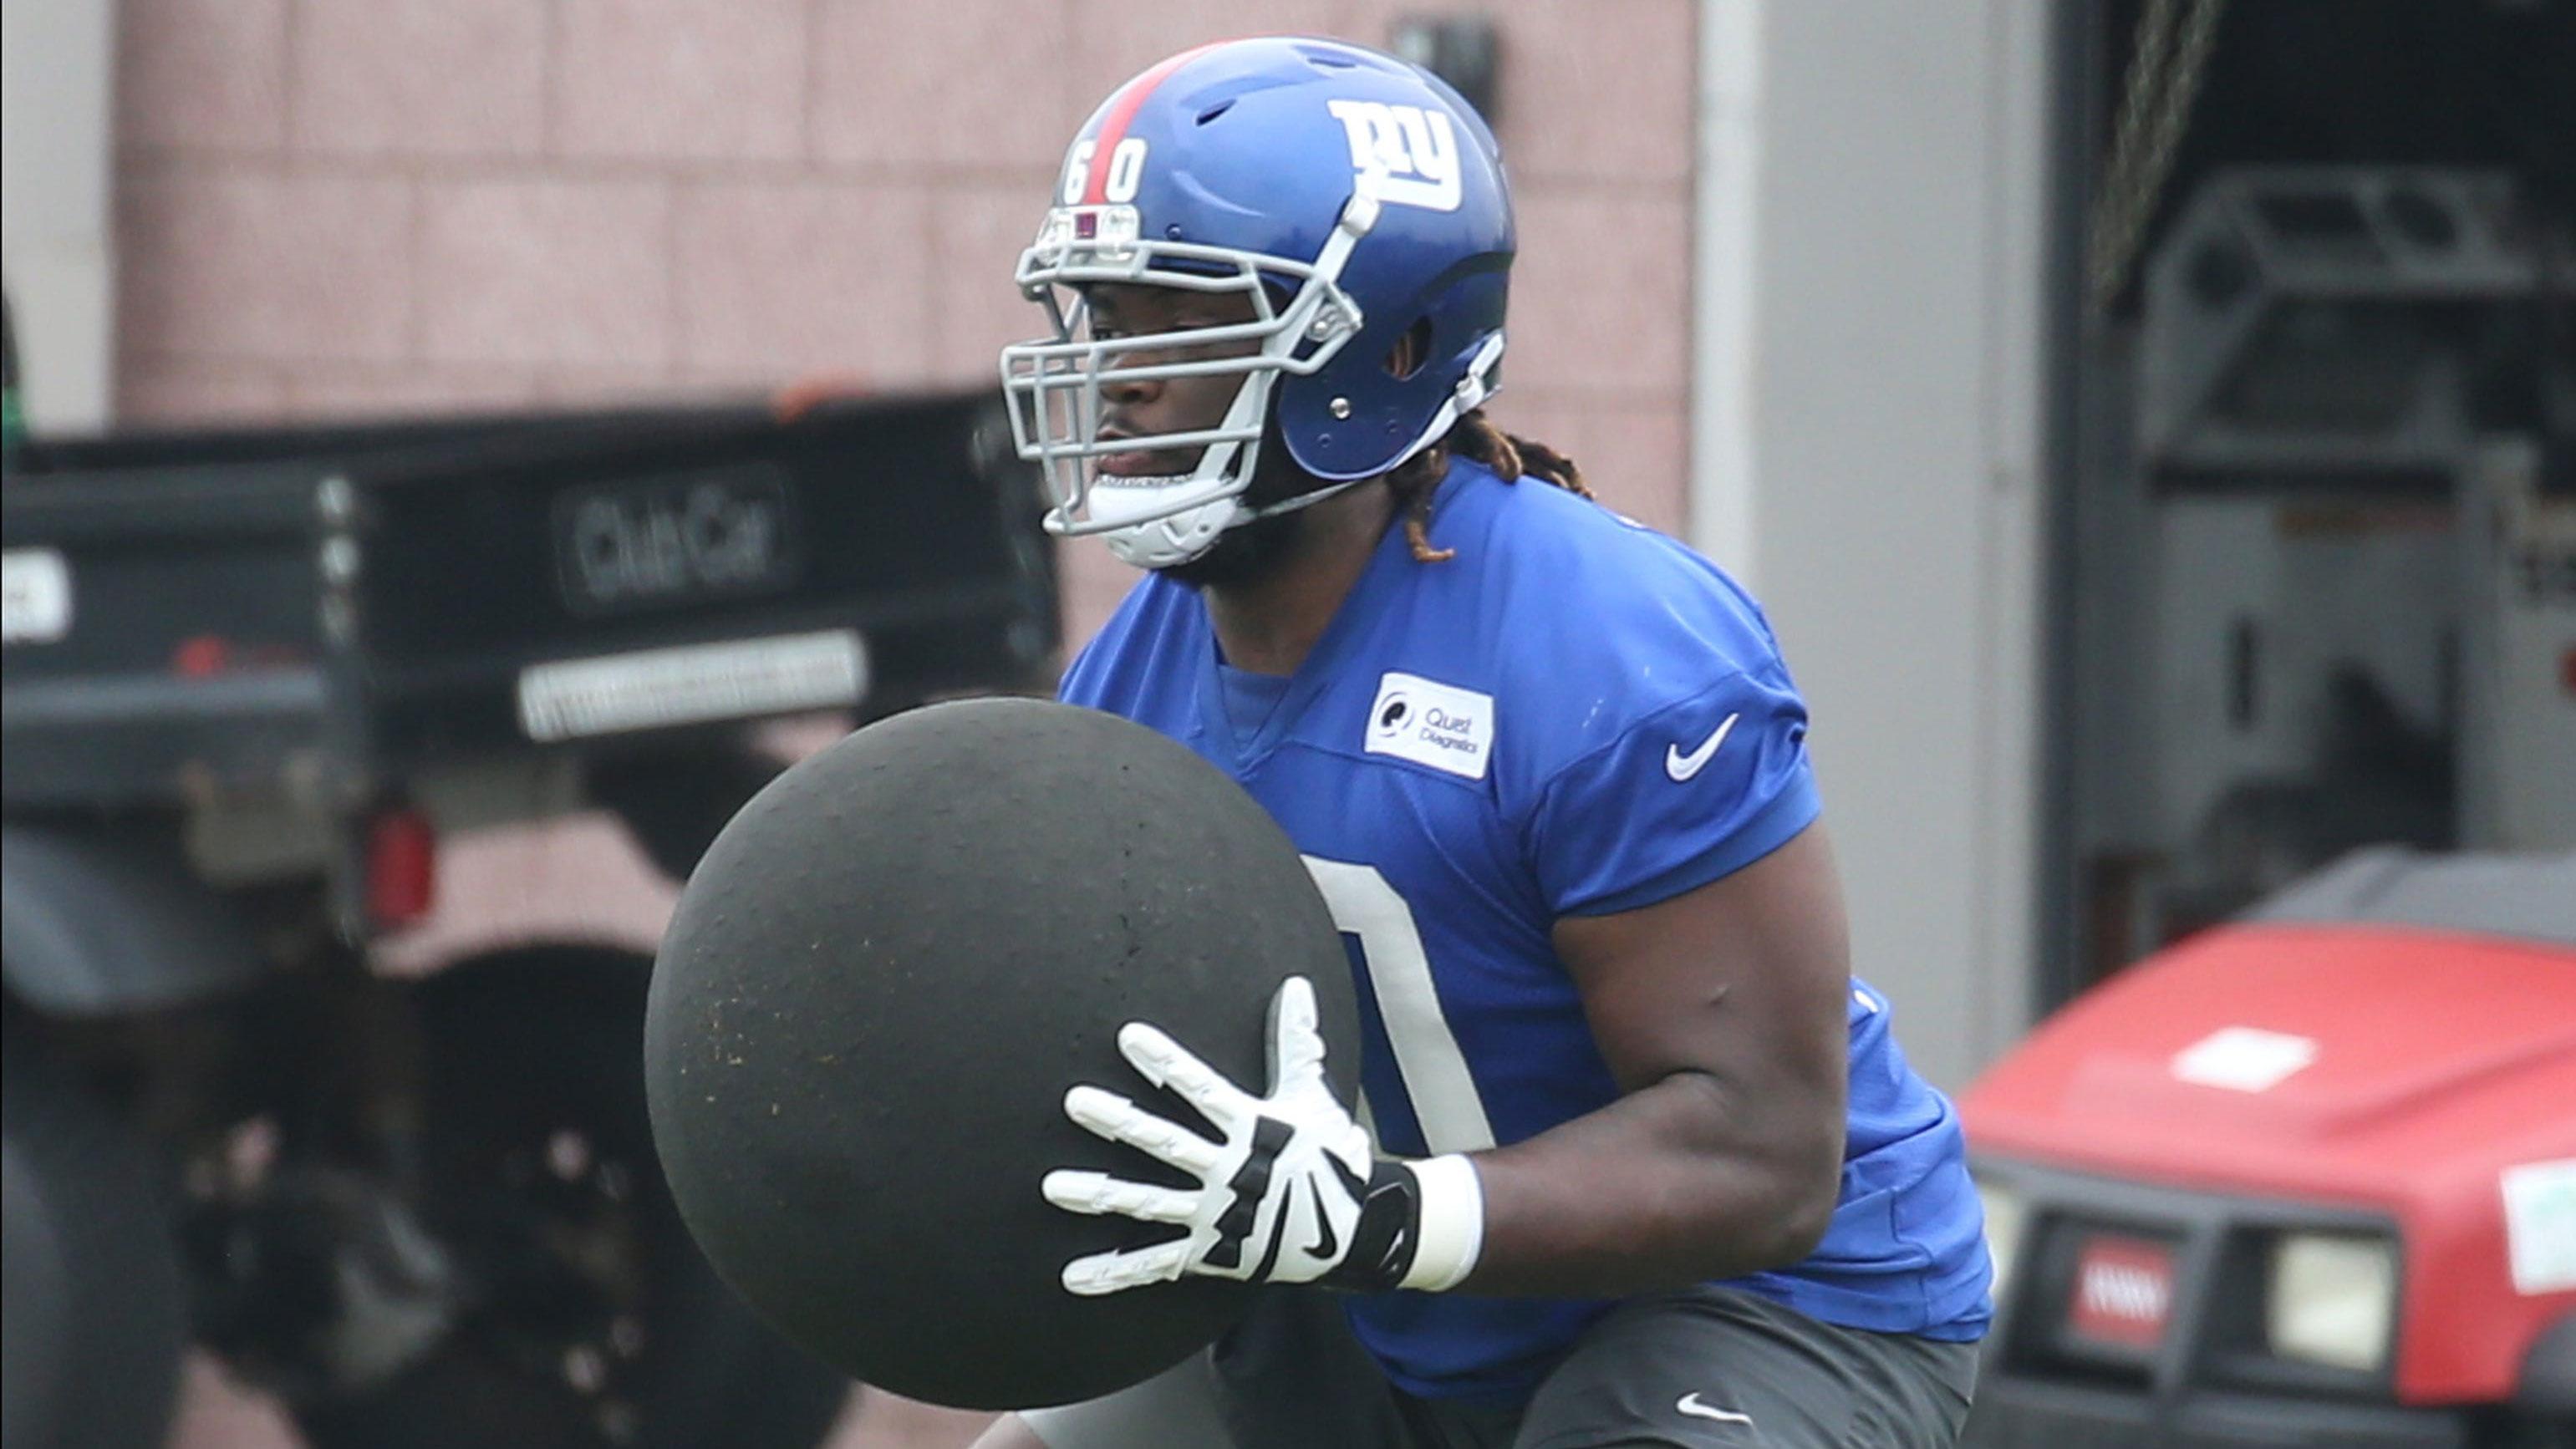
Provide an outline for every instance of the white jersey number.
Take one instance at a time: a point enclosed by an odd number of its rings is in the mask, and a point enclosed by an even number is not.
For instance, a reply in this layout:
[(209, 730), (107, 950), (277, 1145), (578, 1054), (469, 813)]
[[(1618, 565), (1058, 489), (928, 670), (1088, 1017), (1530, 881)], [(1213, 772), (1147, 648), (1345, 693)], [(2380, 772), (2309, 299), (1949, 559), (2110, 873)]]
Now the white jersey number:
[(1339, 931), (1358, 937), (1367, 968), (1366, 973), (1404, 1085), (1430, 1153), (1474, 1152), (1495, 1146), (1490, 1123), (1453, 1031), (1442, 1013), (1421, 936), (1410, 908), (1374, 866), (1303, 857)]

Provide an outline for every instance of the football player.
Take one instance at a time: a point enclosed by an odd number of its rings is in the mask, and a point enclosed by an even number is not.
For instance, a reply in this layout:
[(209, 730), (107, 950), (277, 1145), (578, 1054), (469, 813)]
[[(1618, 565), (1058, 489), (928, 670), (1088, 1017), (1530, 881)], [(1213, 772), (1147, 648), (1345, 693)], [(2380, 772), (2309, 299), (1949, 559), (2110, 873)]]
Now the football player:
[[(1176, 1170), (1192, 1187), (1058, 1168), (1029, 1186), (1066, 1211), (1138, 1218), (1140, 1247), (1068, 1261), (1064, 1289), (1103, 1295), (1196, 1273), (1279, 1285), (1213, 1349), (1121, 1395), (1001, 1421), (987, 1446), (1211, 1446), (1948, 1445), (1960, 1430), (1990, 1309), (1981, 1219), (1952, 1106), (1906, 1065), (1882, 996), (1850, 975), (1843, 905), (1806, 749), (1807, 712), (1759, 606), (1709, 560), (1595, 503), (1572, 461), (1492, 424), (1515, 232), (1503, 169), (1488, 127), (1447, 85), (1412, 65), (1341, 42), (1267, 37), (1185, 51), (1120, 86), (1080, 130), (1018, 283), (1051, 311), (1052, 335), (1002, 354), (1021, 450), (1047, 474), (1057, 532), (1096, 536), (1147, 575), (1071, 667), (1061, 695), (1160, 729), (1231, 773), (1297, 842), (1344, 936), (1361, 1002), (1361, 1039), (1320, 1041), (1311, 990), (1293, 980), (1273, 1006), (1271, 1081), (1229, 1082), (1148, 1022), (1128, 1025), (1119, 1044), (1141, 1080), (1075, 1085), (1064, 1106), (1076, 1123)], [(1326, 1052), (1359, 1054), (1362, 1100), (1336, 1101), (1318, 1067)], [(1147, 1082), (1178, 1093), (1197, 1120), (1170, 1120), (1129, 1100)]]

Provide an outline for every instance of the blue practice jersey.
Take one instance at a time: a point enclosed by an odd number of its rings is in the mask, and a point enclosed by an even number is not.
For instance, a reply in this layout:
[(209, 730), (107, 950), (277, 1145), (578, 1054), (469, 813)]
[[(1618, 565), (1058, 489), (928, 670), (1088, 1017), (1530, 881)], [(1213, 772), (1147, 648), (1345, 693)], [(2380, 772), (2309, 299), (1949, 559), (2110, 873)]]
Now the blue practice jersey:
[[(1228, 772), (1269, 810), (1304, 854), (1350, 950), (1361, 1010), (1364, 1111), (1382, 1148), (1401, 1157), (1472, 1151), (1521, 1140), (1607, 1105), (1619, 1094), (1550, 937), (1558, 917), (1625, 911), (1667, 899), (1747, 866), (1806, 829), (1820, 809), (1804, 745), (1807, 715), (1760, 610), (1726, 575), (1680, 544), (1544, 482), (1508, 483), (1459, 458), (1437, 496), (1431, 537), (1456, 557), (1434, 565), (1414, 562), (1403, 529), (1393, 527), (1298, 673), (1280, 681), (1225, 666), (1198, 592), (1156, 576), (1142, 581), (1067, 674), (1062, 698), (1136, 720), (1185, 743)], [(1908, 1068), (1890, 1033), (1886, 1000), (1856, 981), (1849, 1006), (1850, 1118), (1839, 1206), (1820, 1248), (1805, 1262), (1737, 1284), (1838, 1325), (1957, 1339), (1980, 1337), (1990, 1314), (1982, 1226), (1952, 1105)], [(1398, 1293), (1351, 1299), (1353, 1328), (1399, 1386), (1422, 1396), (1526, 1394), (1610, 1302)]]

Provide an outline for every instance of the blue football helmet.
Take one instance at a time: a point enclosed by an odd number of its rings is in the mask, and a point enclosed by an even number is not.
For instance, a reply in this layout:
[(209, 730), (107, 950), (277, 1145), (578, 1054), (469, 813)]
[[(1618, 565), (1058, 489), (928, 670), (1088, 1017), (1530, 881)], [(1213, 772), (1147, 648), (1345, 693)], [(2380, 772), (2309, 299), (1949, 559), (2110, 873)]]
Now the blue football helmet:
[[(1227, 528), (1316, 500), (1385, 471), (1429, 446), (1497, 387), (1514, 228), (1506, 180), (1490, 128), (1448, 85), (1418, 67), (1346, 42), (1283, 36), (1212, 44), (1168, 58), (1119, 87), (1084, 124), (1066, 155), (1054, 203), (1016, 271), (1023, 293), (1049, 310), (1052, 336), (1004, 348), (1000, 361), (1020, 456), (1041, 463), (1053, 503), (1045, 523), (1059, 535), (1105, 534), (1118, 556), (1141, 567), (1164, 567), (1203, 555)], [(1084, 289), (1106, 281), (1247, 294), (1256, 315), (1246, 323), (1102, 339), (1089, 335)], [(1215, 374), (1242, 377), (1223, 420), (1199, 431), (1101, 439), (1103, 381)], [(1295, 463), (1328, 486), (1256, 511), (1242, 502), (1269, 423)], [(1200, 448), (1193, 472), (1160, 478), (1097, 474), (1102, 455)], [(1398, 342), (1422, 328), (1422, 365), (1399, 377), (1386, 364)]]

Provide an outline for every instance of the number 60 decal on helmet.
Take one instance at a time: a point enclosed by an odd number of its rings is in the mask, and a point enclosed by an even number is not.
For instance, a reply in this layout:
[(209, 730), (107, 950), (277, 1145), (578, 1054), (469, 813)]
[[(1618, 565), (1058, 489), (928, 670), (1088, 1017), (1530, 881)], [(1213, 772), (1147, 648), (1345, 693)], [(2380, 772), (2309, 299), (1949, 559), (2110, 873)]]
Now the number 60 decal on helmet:
[[(1148, 143), (1141, 137), (1130, 136), (1120, 140), (1113, 149), (1103, 179), (1101, 202), (1121, 204), (1133, 201), (1141, 183)], [(1063, 206), (1082, 205), (1089, 183), (1089, 172), (1098, 145), (1095, 139), (1078, 140), (1068, 153), (1060, 199)]]

